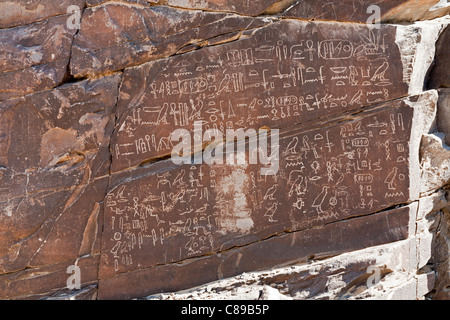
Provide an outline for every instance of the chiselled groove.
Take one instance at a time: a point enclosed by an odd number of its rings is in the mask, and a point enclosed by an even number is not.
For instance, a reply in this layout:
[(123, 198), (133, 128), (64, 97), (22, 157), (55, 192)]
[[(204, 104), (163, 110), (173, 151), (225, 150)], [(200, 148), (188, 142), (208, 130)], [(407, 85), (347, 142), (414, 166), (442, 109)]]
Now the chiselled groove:
[(90, 8), (94, 8), (102, 6), (108, 3), (117, 3), (132, 7), (134, 6), (138, 7), (147, 8), (158, 5), (151, 2), (144, 2), (144, 3), (139, 1), (127, 2), (129, 1), (111, 0), (106, 0), (104, 1), (100, 1), (99, 3), (95, 4), (89, 3), (89, 1), (86, 2), (86, 7)]
[[(168, 57), (183, 54), (185, 53), (178, 53), (180, 50), (187, 46), (192, 45), (199, 45), (197, 46), (199, 47), (194, 50), (198, 50), (202, 48), (215, 46), (225, 44), (232, 42), (241, 40), (242, 39), (246, 37), (241, 33), (244, 31), (248, 31), (252, 30), (256, 31), (261, 29), (267, 27), (267, 25), (262, 27), (249, 27), (252, 23), (251, 21), (248, 26), (244, 28), (216, 35), (214, 37), (210, 38), (203, 39), (197, 42), (189, 43), (180, 47), (176, 53)], [(235, 38), (233, 37), (228, 41), (226, 40), (217, 44), (209, 44), (210, 40), (211, 40), (222, 37), (227, 35), (236, 34), (234, 33), (239, 33)], [(157, 59), (153, 61), (163, 60), (161, 59)]]
[[(114, 115), (113, 122), (114, 120), (113, 133), (117, 125), (117, 116), (116, 112), (117, 106), (119, 100), (119, 96), (123, 82), (123, 70), (121, 70), (120, 76), (120, 80), (117, 85), (117, 94), (115, 98), (114, 105), (112, 109)], [(111, 140), (109, 140), (108, 147), (108, 153), (109, 151), (108, 159), (109, 163), (107, 171), (109, 178), (104, 191), (104, 195), (103, 199), (106, 198), (109, 188), (110, 181), (111, 177), (112, 151), (111, 153)], [(104, 223), (104, 218), (103, 221), (100, 221), (100, 225), (95, 226), (100, 229), (97, 233), (98, 235), (96, 240), (100, 243), (102, 242)], [(100, 267), (100, 258), (97, 267), (97, 279), (99, 279)], [(103, 253), (102, 252), (100, 247), (99, 254)], [(103, 200), (102, 203), (103, 205)]]
[[(303, 131), (307, 131), (319, 126), (322, 127), (330, 126), (348, 121), (352, 121), (357, 120), (359, 116), (363, 116), (365, 112), (373, 112), (392, 102), (399, 102), (406, 97), (402, 97), (370, 106), (365, 106), (357, 110), (353, 110), (342, 113), (331, 119), (325, 116), (320, 116), (317, 118), (305, 122), (301, 122), (285, 125), (287, 126), (282, 125), (276, 128), (288, 132), (295, 128), (301, 127)], [(111, 175), (117, 175), (128, 171), (132, 171), (137, 168), (142, 167), (150, 166), (161, 161), (165, 161), (171, 158), (171, 153), (163, 154), (156, 157), (147, 158), (141, 161), (138, 165), (129, 167), (116, 172), (110, 172)], [(200, 153), (204, 152), (205, 148), (211, 143), (207, 143), (202, 146), (201, 150), (197, 151)], [(223, 139), (220, 143), (226, 143), (227, 139)], [(191, 154), (192, 158), (196, 152), (192, 150)], [(236, 140), (236, 142), (243, 141), (240, 139)], [(259, 137), (259, 131), (256, 137)], [(214, 143), (218, 143), (217, 139)], [(113, 151), (111, 157), (113, 156)], [(117, 130), (116, 126), (115, 130)]]
[(51, 235), (53, 230), (57, 224), (58, 221), (68, 210), (81, 196), (85, 191), (88, 184), (87, 181), (90, 180), (90, 174), (88, 174), (89, 168), (85, 169), (85, 174), (82, 183), (74, 188), (74, 191), (70, 198), (66, 202), (64, 207), (56, 218), (53, 218), (52, 225), (50, 229), (46, 234), (45, 238), (42, 243), (37, 249), (33, 255), (29, 260), (28, 265), (32, 265), (32, 262), (41, 249), (46, 244), (47, 240)]

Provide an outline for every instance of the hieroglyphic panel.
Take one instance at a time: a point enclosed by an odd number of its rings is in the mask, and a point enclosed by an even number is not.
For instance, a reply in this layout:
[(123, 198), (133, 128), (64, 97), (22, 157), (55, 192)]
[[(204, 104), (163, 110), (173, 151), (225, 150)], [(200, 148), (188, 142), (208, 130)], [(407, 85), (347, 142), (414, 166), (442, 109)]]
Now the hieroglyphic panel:
[[(315, 228), (270, 238), (263, 241), (258, 241), (243, 247), (237, 247), (223, 252), (219, 255), (210, 255), (195, 259), (191, 259), (181, 264), (175, 263), (123, 273), (110, 278), (100, 278), (98, 295), (99, 299), (133, 299), (157, 293), (170, 292), (193, 288), (206, 283), (235, 276), (247, 272), (268, 270), (276, 266), (306, 262), (311, 259), (318, 259), (328, 256), (332, 256), (369, 247), (406, 239), (410, 230), (408, 224), (411, 215), (415, 212), (413, 207), (407, 206), (385, 211), (380, 213), (337, 222), (326, 225), (322, 228)], [(305, 287), (311, 286), (311, 282), (317, 283), (317, 276), (314, 269), (314, 277), (309, 271), (307, 276), (310, 281), (305, 281)], [(310, 239), (318, 239), (318, 234), (320, 239), (311, 246)], [(340, 267), (336, 272), (343, 272)], [(322, 251), (322, 255), (315, 255)], [(323, 282), (326, 287), (328, 282)]]
[(237, 41), (219, 46), (211, 47), (125, 70), (118, 107), (121, 116), (113, 138), (113, 157), (112, 172), (135, 166), (148, 159), (170, 154), (173, 145), (169, 138), (172, 131), (178, 128), (192, 129), (194, 121), (201, 121), (205, 129), (216, 128), (222, 131), (231, 128), (285, 127), (306, 122), (400, 97), (407, 93), (407, 85), (403, 81), (403, 71), (399, 67), (401, 59), (395, 40), (396, 27), (383, 25), (380, 30), (357, 24), (340, 25), (338, 30), (328, 23), (314, 23), (286, 20), (256, 30)]
[[(244, 245), (287, 230), (302, 230), (356, 216), (376, 212), (394, 205), (407, 201), (409, 188), (409, 146), (413, 109), (401, 101), (370, 112), (366, 112), (354, 119), (306, 131), (297, 129), (286, 132), (280, 140), (279, 153), (279, 172), (275, 175), (261, 176), (261, 165), (199, 164), (187, 164), (163, 171), (159, 170), (148, 175), (117, 184), (107, 195), (105, 201), (105, 223), (103, 242), (102, 272), (107, 276), (140, 268), (178, 261), (188, 258), (218, 252), (237, 245)], [(321, 239), (308, 239), (310, 246)]]

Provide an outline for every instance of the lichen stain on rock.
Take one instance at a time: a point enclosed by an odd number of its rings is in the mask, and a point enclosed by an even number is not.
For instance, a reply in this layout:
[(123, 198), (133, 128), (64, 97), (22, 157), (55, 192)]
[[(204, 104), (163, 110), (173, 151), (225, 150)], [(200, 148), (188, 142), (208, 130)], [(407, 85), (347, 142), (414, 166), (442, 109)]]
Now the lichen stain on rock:
[(73, 129), (64, 129), (56, 127), (49, 130), (44, 134), (41, 140), (40, 162), (42, 167), (52, 167), (71, 160), (77, 163), (79, 162), (84, 146), (83, 142), (77, 138), (77, 131)]
[(9, 1), (0, 3), (0, 21), (7, 21), (13, 21), (19, 18), (17, 17), (22, 17), (26, 16), (30, 14), (37, 16), (46, 10), (45, 6), (40, 4), (35, 7), (21, 4), (14, 1)]
[(109, 121), (109, 117), (99, 114), (91, 113), (87, 113), (80, 118), (79, 123), (82, 125), (89, 125), (92, 127), (85, 132), (83, 136), (84, 140), (88, 138), (92, 138), (98, 145), (102, 146), (107, 144), (109, 140), (109, 137), (105, 136), (105, 129)]
[(220, 193), (220, 191), (229, 202), (225, 205), (226, 209), (224, 210), (225, 214), (219, 218), (219, 224), (224, 234), (229, 233), (236, 233), (236, 232), (244, 234), (250, 232), (254, 225), (254, 223), (251, 217), (251, 210), (248, 206), (247, 199), (247, 193), (249, 177), (245, 170), (245, 166), (236, 166), (230, 174), (225, 176), (217, 182), (216, 192)]

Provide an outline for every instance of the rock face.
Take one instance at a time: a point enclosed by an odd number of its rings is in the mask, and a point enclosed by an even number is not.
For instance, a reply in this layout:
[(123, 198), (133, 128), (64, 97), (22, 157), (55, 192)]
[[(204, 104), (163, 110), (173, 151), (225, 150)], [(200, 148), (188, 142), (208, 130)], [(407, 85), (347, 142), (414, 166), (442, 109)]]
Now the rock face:
[(12, 28), (0, 29), (0, 40), (2, 44), (1, 52), (2, 56), (0, 64), (0, 101), (6, 100), (15, 97), (23, 96), (34, 92), (41, 91), (55, 87), (61, 84), (66, 76), (67, 68), (71, 53), (71, 47), (75, 31), (64, 27), (68, 16), (57, 16), (48, 19), (23, 26)]
[(444, 6), (439, 6), (439, 1), (433, 0), (386, 0), (378, 1), (375, 5), (372, 1), (366, 0), (344, 0), (337, 2), (330, 0), (322, 0), (318, 1), (312, 0), (295, 1), (282, 15), (286, 17), (313, 20), (329, 20), (346, 21), (367, 23), (380, 22), (412, 22), (420, 20), (432, 19), (450, 13), (449, 8)]
[(88, 0), (53, 3), (49, 1), (7, 1), (0, 4), (0, 220), (0, 299), (117, 299), (148, 298), (345, 299), (449, 299), (449, 228), (450, 136), (448, 77), (448, 7), (437, 1), (380, 1), (375, 7), (368, 1), (345, 0), (337, 7), (330, 1), (195, 1)]

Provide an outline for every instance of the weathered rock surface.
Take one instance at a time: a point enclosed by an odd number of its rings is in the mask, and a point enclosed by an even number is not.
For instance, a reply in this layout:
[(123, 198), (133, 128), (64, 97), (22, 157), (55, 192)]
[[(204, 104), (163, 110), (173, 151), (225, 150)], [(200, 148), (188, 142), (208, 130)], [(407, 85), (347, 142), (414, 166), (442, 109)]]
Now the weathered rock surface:
[(426, 20), (444, 16), (450, 12), (450, 8), (446, 7), (436, 6), (440, 0), (384, 0), (375, 2), (368, 0), (343, 0), (338, 2), (329, 0), (322, 0), (318, 1), (312, 0), (301, 0), (296, 2), (283, 13), (284, 17), (305, 19), (308, 20), (321, 20), (348, 21), (365, 23), (394, 22), (411, 22), (421, 20)]
[[(72, 265), (78, 265), (82, 271), (82, 280), (83, 290), (87, 286), (97, 283), (98, 265), (99, 255), (84, 257), (76, 259), (72, 259), (58, 262), (50, 265), (37, 268), (29, 268), (0, 276), (0, 291), (2, 299), (39, 299), (47, 296), (51, 296), (62, 289), (63, 293), (66, 288), (69, 275), (67, 272), (68, 267)], [(58, 296), (62, 293), (59, 291)]]
[[(138, 265), (145, 266), (133, 252), (139, 248), (158, 243), (164, 244), (161, 249), (174, 248), (175, 258), (171, 259), (171, 253), (161, 253), (167, 261), (187, 258), (192, 255), (204, 254), (253, 241), (255, 237), (263, 239), (273, 234), (292, 229), (297, 230), (313, 227), (365, 213), (375, 212), (409, 200), (409, 181), (408, 162), (410, 155), (409, 143), (414, 109), (406, 105), (396, 106), (392, 104), (383, 109), (361, 118), (309, 131), (286, 131), (279, 144), (279, 172), (273, 176), (261, 176), (261, 165), (227, 164), (229, 159), (222, 159), (223, 164), (207, 165), (184, 165), (171, 170), (116, 186), (107, 196), (105, 218), (107, 225), (104, 240), (120, 238), (109, 245), (105, 252), (114, 251), (113, 247), (132, 246), (134, 250), (126, 250)], [(142, 249), (143, 259), (152, 259), (153, 264), (160, 264), (156, 254), (149, 255)], [(128, 226), (125, 214), (130, 213), (138, 219)], [(130, 229), (137, 230), (126, 239), (122, 239), (125, 231), (133, 233)], [(122, 257), (117, 253), (113, 254), (119, 262)], [(122, 270), (118, 264), (116, 271)], [(148, 216), (154, 217), (151, 221)]]
[(437, 131), (444, 134), (443, 139), (446, 145), (450, 145), (450, 88), (439, 89), (438, 113), (437, 126)]
[[(198, 286), (199, 284), (233, 276), (240, 273), (258, 270), (270, 269), (274, 265), (281, 265), (297, 263), (306, 261), (311, 257), (315, 257), (314, 253), (319, 252), (318, 258), (336, 255), (348, 251), (352, 251), (368, 246), (401, 240), (407, 238), (410, 211), (408, 207), (370, 217), (363, 217), (328, 225), (323, 228), (292, 233), (246, 246), (241, 249), (236, 249), (223, 252), (221, 254), (187, 261), (182, 264), (170, 264), (166, 266), (157, 266), (153, 268), (143, 268), (137, 271), (118, 275), (109, 279), (100, 279), (99, 286), (99, 299), (128, 299), (133, 298), (154, 292), (166, 292)], [(149, 286), (144, 287), (137, 285), (143, 282), (149, 283)], [(318, 239), (319, 241), (312, 244), (310, 239)], [(116, 292), (118, 287), (122, 288), (121, 293)], [(368, 236), (358, 238), (357, 234)], [(327, 235), (321, 238), (320, 234)], [(186, 271), (189, 277), (184, 276)]]
[(0, 2), (0, 29), (22, 26), (35, 22), (47, 19), (55, 16), (67, 14), (69, 6), (75, 6), (81, 9), (85, 7), (86, 0), (59, 0), (57, 4), (52, 0), (17, 0), (13, 1), (8, 0)]
[[(286, 7), (294, 2), (293, 0), (263, 0), (251, 2), (239, 0), (230, 2), (225, 0), (200, 1), (182, 0), (122, 0), (125, 2), (133, 4), (148, 5), (148, 4), (155, 5), (161, 5), (194, 10), (199, 10), (221, 12), (236, 13), (247, 16), (257, 16), (265, 12), (276, 9), (279, 11)], [(87, 0), (87, 6), (96, 6), (110, 1), (108, 0)]]
[(86, 9), (84, 12), (80, 31), (75, 38), (71, 63), (71, 69), (75, 77), (79, 77), (110, 72), (149, 61), (173, 55), (187, 46), (193, 48), (204, 46), (212, 39), (216, 37), (237, 32), (262, 26), (268, 23), (264, 19), (247, 17), (241, 17), (231, 14), (185, 10), (162, 6), (150, 7), (145, 7), (121, 3), (106, 3), (99, 6)]
[[(450, 209), (448, 205), (446, 207), (442, 208), (436, 220), (440, 222), (435, 231), (436, 236), (433, 237), (432, 256), (430, 260), (430, 263), (433, 267), (436, 273), (436, 280), (434, 288), (430, 295), (432, 299), (443, 300), (449, 300), (450, 298), (449, 286), (450, 280), (450, 275), (449, 271), (450, 267), (450, 238), (448, 237), (450, 225)], [(448, 190), (442, 199), (445, 204), (450, 200), (450, 194)]]
[(450, 68), (450, 58), (447, 53), (450, 40), (450, 28), (447, 27), (442, 33), (436, 46), (436, 56), (434, 65), (429, 75), (429, 80), (426, 87), (435, 89), (440, 88), (450, 88), (450, 76), (448, 72)]
[(75, 31), (66, 27), (66, 23), (68, 16), (59, 16), (31, 24), (21, 27), (5, 29), (0, 29), (0, 42), (2, 45), (0, 49), (0, 101), (55, 87), (61, 84), (66, 75), (68, 66), (73, 38)]
[(413, 205), (415, 226), (409, 229), (410, 233), (408, 239), (342, 254), (329, 259), (317, 259), (313, 257), (306, 263), (256, 272), (247, 272), (237, 276), (219, 280), (192, 289), (171, 293), (151, 295), (147, 299), (177, 300), (182, 299), (247, 299), (256, 300), (261, 299), (262, 292), (267, 291), (267, 286), (271, 286), (272, 299), (387, 299), (391, 300), (420, 299), (429, 292), (433, 299), (449, 300), (445, 287), (448, 283), (448, 238), (445, 230), (448, 226), (448, 192), (439, 191), (431, 196), (422, 198)]
[(231, 2), (223, 0), (203, 1), (170, 0), (150, 0), (150, 2), (165, 4), (178, 7), (182, 7), (190, 9), (198, 9), (210, 11), (222, 11), (239, 13), (239, 14), (255, 16), (261, 14), (271, 7), (280, 4), (287, 2), (282, 0), (264, 0), (256, 2), (240, 1)]
[[(108, 182), (109, 156), (109, 138), (113, 129), (114, 121), (112, 113), (121, 75), (112, 75), (98, 80), (86, 81), (31, 95), (23, 99), (8, 100), (0, 105), (2, 123), (8, 128), (2, 132), (1, 148), (2, 152), (0, 178), (1, 182), (0, 249), (1, 273), (8, 273), (0, 276), (3, 297), (35, 293), (45, 293), (44, 289), (51, 283), (58, 283), (56, 274), (55, 282), (48, 282), (45, 286), (30, 276), (29, 292), (23, 291), (24, 285), (18, 282), (17, 287), (13, 284), (23, 279), (16, 276), (23, 273), (27, 274), (35, 269), (40, 273), (42, 268), (53, 270), (63, 261), (66, 268), (66, 261), (84, 256), (92, 256), (99, 253), (99, 241), (102, 223), (102, 204)], [(51, 278), (54, 271), (44, 272)], [(98, 263), (93, 263), (88, 268), (98, 267)]]
[(412, 240), (403, 240), (386, 245), (375, 246), (370, 248), (347, 253), (323, 261), (311, 259), (308, 264), (294, 265), (265, 271), (253, 272), (247, 272), (235, 277), (214, 281), (194, 289), (148, 296), (146, 299), (176, 300), (180, 299), (212, 299), (229, 300), (233, 299), (264, 300), (264, 292), (270, 288), (271, 299), (275, 300), (294, 299), (350, 299), (354, 300), (365, 299), (396, 299), (400, 300), (409, 299), (420, 299), (424, 292), (429, 292), (433, 287), (433, 273), (417, 275), (417, 260), (415, 256), (419, 247)]
[[(377, 2), (346, 0), (336, 5), (334, 1), (285, 0), (243, 1), (128, 0), (26, 1), (0, 2), (0, 244), (0, 299), (107, 299), (154, 298), (337, 299), (448, 299), (449, 273), (448, 238), (450, 169), (448, 75), (448, 5), (440, 1), (397, 0)], [(172, 133), (178, 129), (191, 145), (182, 149)], [(73, 266), (78, 267), (79, 287), (69, 287)], [(174, 150), (185, 161), (176, 164), (169, 159)], [(235, 130), (234, 135), (224, 136), (227, 130)]]

